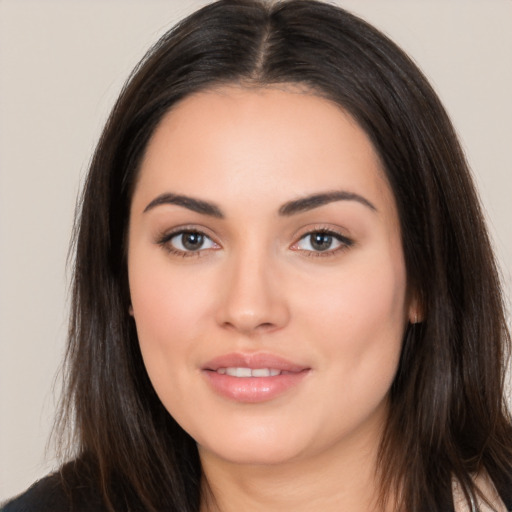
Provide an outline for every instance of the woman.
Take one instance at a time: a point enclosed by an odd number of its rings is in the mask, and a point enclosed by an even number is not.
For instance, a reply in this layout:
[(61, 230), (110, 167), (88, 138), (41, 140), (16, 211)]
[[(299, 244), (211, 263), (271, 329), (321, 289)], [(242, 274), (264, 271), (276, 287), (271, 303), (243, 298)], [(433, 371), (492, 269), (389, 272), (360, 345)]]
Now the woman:
[(464, 157), (443, 107), (420, 72), (396, 46), (370, 26), (346, 12), (323, 3), (299, 0), (273, 4), (230, 0), (212, 4), (190, 16), (161, 39), (136, 70), (120, 96), (99, 142), (85, 187), (76, 235), (76, 262), (68, 359), (68, 386), (62, 414), (62, 428), (74, 424), (75, 459), (4, 509), (53, 510), (337, 510), (432, 511), (512, 508), (511, 423), (503, 398), (503, 376), (509, 341), (494, 260)]

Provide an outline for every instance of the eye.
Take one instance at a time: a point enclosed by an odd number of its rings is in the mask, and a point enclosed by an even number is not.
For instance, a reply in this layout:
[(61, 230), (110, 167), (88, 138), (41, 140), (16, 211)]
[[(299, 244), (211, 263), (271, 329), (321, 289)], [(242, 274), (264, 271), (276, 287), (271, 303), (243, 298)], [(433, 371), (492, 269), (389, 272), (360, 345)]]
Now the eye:
[(212, 239), (205, 234), (201, 232), (193, 230), (184, 230), (166, 235), (158, 242), (170, 251), (170, 252), (178, 255), (185, 256), (196, 254), (202, 251), (210, 249), (215, 249), (219, 247)]
[(340, 250), (342, 250), (352, 245), (352, 241), (338, 233), (325, 230), (321, 230), (308, 233), (300, 238), (292, 247), (292, 249), (314, 253), (322, 253), (331, 254)]

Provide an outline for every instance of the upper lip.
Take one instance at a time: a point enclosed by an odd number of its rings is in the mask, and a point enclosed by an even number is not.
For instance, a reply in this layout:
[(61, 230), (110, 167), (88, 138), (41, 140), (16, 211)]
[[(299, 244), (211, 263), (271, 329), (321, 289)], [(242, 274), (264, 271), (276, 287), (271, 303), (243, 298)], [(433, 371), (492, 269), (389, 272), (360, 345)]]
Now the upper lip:
[(213, 358), (203, 365), (202, 369), (207, 370), (216, 371), (220, 368), (240, 367), (242, 368), (259, 369), (263, 368), (276, 369), (281, 371), (296, 372), (301, 372), (310, 368), (305, 365), (292, 362), (282, 357), (267, 353), (230, 353)]

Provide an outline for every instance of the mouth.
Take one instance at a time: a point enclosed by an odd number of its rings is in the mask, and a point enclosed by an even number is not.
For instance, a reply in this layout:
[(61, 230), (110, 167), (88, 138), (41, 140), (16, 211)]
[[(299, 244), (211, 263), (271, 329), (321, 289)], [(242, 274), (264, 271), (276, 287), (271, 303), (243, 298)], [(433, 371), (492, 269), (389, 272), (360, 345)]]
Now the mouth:
[(243, 378), (256, 377), (254, 378), (269, 377), (274, 377), (283, 374), (288, 374), (293, 373), (273, 368), (257, 368), (253, 369), (245, 367), (228, 367), (226, 368), (219, 368), (215, 371), (222, 375), (227, 375), (232, 377)]
[(311, 367), (302, 364), (298, 364), (271, 354), (243, 354), (235, 353), (218, 357), (208, 362), (201, 370), (211, 388), (216, 393), (223, 397), (237, 402), (254, 403), (272, 400), (298, 387), (306, 375), (310, 373)]

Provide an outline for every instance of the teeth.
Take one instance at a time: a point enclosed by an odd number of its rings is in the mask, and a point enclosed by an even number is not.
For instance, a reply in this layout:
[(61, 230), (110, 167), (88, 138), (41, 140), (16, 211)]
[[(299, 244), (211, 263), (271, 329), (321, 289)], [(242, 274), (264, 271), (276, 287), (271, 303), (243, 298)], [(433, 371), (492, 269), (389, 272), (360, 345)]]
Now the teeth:
[(253, 369), (251, 373), (253, 377), (266, 377), (270, 376), (270, 369), (269, 369), (263, 368), (265, 369)]
[(230, 376), (239, 377), (251, 377), (252, 372), (250, 368), (236, 367), (228, 367), (226, 370), (226, 374)]
[(263, 377), (276, 376), (281, 374), (281, 370), (267, 368), (253, 369), (241, 367), (230, 367), (226, 368), (221, 368), (217, 369), (217, 373), (221, 374), (225, 374), (230, 376), (246, 378), (247, 377)]

